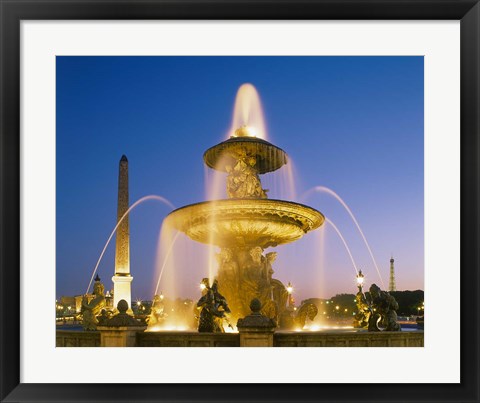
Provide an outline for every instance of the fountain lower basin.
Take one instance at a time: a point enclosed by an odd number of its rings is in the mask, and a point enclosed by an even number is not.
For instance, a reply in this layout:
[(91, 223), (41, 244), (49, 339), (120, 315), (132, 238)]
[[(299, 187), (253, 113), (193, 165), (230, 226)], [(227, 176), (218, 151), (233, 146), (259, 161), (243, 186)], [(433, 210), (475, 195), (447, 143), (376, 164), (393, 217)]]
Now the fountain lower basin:
[(165, 219), (165, 223), (184, 233), (193, 240), (206, 244), (212, 244), (222, 247), (260, 246), (265, 248), (293, 242), (303, 237), (306, 233), (319, 227), (323, 224), (325, 219), (322, 213), (310, 207), (293, 202), (271, 199), (241, 198), (243, 199), (226, 199), (202, 202), (185, 206), (170, 213)]

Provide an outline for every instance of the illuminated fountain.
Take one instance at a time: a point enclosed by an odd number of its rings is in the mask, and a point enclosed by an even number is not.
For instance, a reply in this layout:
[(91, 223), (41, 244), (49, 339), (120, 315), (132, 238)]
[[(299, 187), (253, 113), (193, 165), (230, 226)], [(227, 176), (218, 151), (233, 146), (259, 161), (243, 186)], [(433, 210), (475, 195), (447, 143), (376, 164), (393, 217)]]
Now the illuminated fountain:
[(204, 154), (204, 162), (208, 167), (220, 172), (226, 173), (226, 199), (211, 200), (185, 206), (170, 213), (165, 220), (165, 225), (182, 232), (195, 241), (221, 248), (216, 256), (218, 263), (217, 277), (220, 292), (226, 299), (232, 311), (230, 317), (232, 323), (250, 314), (250, 302), (256, 297), (262, 302), (262, 313), (268, 317), (278, 319), (286, 308), (288, 293), (284, 284), (272, 277), (273, 272), (272, 265), (276, 257), (276, 252), (265, 253), (266, 249), (299, 240), (308, 232), (319, 228), (326, 220), (319, 211), (308, 206), (290, 201), (268, 199), (267, 190), (262, 187), (260, 175), (278, 170), (288, 162), (288, 156), (282, 149), (259, 137), (257, 128), (249, 125), (248, 116), (240, 107), (240, 113), (244, 118), (241, 126), (236, 128), (230, 138), (208, 149)]
[[(355, 271), (359, 291), (355, 297), (357, 311), (354, 318), (354, 326), (359, 329), (368, 327), (368, 331), (400, 331), (396, 313), (398, 306), (394, 298), (374, 284), (370, 286), (368, 299), (363, 292), (364, 278), (362, 271), (358, 269), (346, 241), (334, 223), (314, 208), (289, 200), (268, 199), (268, 190), (263, 188), (260, 175), (275, 172), (290, 163), (285, 151), (266, 140), (266, 134), (259, 98), (253, 86), (248, 84), (240, 87), (237, 97), (232, 128), (228, 139), (206, 150), (203, 157), (206, 166), (217, 173), (211, 195), (206, 201), (185, 206), (172, 211), (164, 220), (159, 240), (159, 249), (165, 253), (157, 262), (159, 273), (150, 312), (136, 315), (136, 320), (148, 324), (148, 332), (167, 331), (180, 331), (187, 332), (196, 328), (201, 332), (234, 331), (238, 320), (257, 315), (252, 306), (261, 307), (260, 313), (276, 322), (276, 330), (313, 331), (328, 329), (353, 329), (353, 326), (334, 327), (324, 326), (319, 311), (320, 306), (312, 301), (318, 298), (303, 301), (297, 308), (293, 295), (293, 287), (289, 281), (287, 285), (273, 277), (273, 266), (277, 253), (268, 249), (299, 240), (307, 233), (319, 228), (326, 222), (333, 228), (343, 243)], [(168, 284), (162, 277), (168, 262), (173, 269), (174, 246), (180, 233), (209, 247), (209, 278), (202, 279), (202, 299), (210, 303), (210, 310), (218, 300), (226, 300), (222, 313), (229, 313), (221, 329), (201, 330), (203, 307), (189, 299), (166, 298), (160, 290), (160, 283), (171, 295), (175, 295), (174, 284)], [(123, 210), (118, 213), (118, 221), (102, 251), (92, 274), (87, 294), (109, 242), (135, 207), (149, 200), (159, 201), (173, 208), (172, 204), (162, 196), (151, 195), (143, 197), (128, 207), (128, 198)], [(325, 193), (336, 198), (348, 212), (364, 241), (381, 281), (381, 276), (368, 243), (355, 217), (344, 201), (332, 190), (320, 185), (306, 192), (306, 197), (314, 191)], [(227, 197), (221, 196), (220, 184)], [(293, 171), (284, 169), (290, 177)], [(138, 306), (144, 308), (141, 301), (137, 301)], [(99, 278), (95, 288), (100, 289)], [(214, 259), (217, 270), (214, 276)], [(327, 308), (321, 307), (324, 316)], [(215, 298), (207, 298), (215, 293)], [(334, 301), (325, 301), (326, 305)]]

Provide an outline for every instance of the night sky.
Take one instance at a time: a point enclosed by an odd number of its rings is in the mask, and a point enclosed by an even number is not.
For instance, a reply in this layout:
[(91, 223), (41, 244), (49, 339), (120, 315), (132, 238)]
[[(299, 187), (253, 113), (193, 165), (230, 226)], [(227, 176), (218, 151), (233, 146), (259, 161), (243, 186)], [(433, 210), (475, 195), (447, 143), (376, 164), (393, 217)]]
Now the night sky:
[[(85, 294), (97, 258), (116, 223), (118, 164), (123, 153), (129, 159), (130, 205), (144, 195), (162, 195), (177, 207), (206, 199), (206, 182), (213, 177), (204, 166), (202, 157), (206, 149), (226, 139), (231, 123), (236, 91), (246, 81), (256, 86), (262, 101), (269, 141), (286, 151), (294, 170), (298, 201), (318, 209), (338, 227), (347, 241), (357, 265), (366, 274), (366, 284), (382, 284), (360, 235), (344, 208), (332, 196), (314, 191), (305, 199), (300, 196), (316, 185), (328, 187), (340, 195), (353, 211), (365, 234), (380, 269), (384, 284), (388, 287), (390, 256), (395, 258), (397, 290), (424, 289), (424, 62), (422, 57), (82, 57), (57, 57), (56, 118), (56, 250), (57, 296)], [(274, 277), (293, 284), (298, 301), (308, 297), (330, 297), (338, 293), (355, 293), (355, 271), (340, 239), (331, 226), (326, 225), (295, 243), (265, 250), (278, 252)], [(164, 204), (148, 200), (130, 215), (132, 298), (151, 299), (158, 278), (157, 245), (162, 220), (172, 210)], [(199, 298), (198, 283), (209, 272), (205, 257), (207, 246), (195, 243), (182, 235), (175, 246), (177, 296)], [(108, 289), (112, 287), (115, 245), (112, 241), (99, 267), (99, 274)], [(286, 168), (267, 176), (263, 181), (271, 198), (285, 198), (281, 184)]]

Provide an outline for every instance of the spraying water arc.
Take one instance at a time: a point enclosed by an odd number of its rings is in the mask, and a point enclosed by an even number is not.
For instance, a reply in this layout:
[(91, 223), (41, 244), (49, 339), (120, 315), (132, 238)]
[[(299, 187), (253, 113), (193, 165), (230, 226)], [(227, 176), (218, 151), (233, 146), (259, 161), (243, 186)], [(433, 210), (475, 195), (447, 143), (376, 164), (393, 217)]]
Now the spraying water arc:
[(342, 241), (345, 248), (349, 256), (356, 273), (358, 276), (358, 270), (352, 254), (343, 236), (337, 227), (331, 220), (326, 217), (325, 216), (325, 221), (334, 229)]
[(110, 242), (117, 230), (120, 225), (132, 210), (142, 203), (149, 200), (156, 200), (162, 202), (173, 210), (175, 207), (169, 200), (161, 196), (155, 195), (149, 195), (141, 198), (131, 205), (128, 209), (118, 221), (116, 225), (112, 231), (98, 259), (94, 269), (88, 286), (85, 293), (86, 295), (89, 291), (91, 286), (99, 265), (108, 246)]
[(371, 258), (378, 275), (383, 288), (385, 289), (385, 285), (379, 269), (371, 249), (369, 244), (356, 218), (351, 210), (342, 198), (335, 192), (327, 187), (321, 186), (317, 186), (306, 191), (302, 196), (301, 199), (305, 199), (310, 196), (314, 192), (323, 192), (328, 194), (334, 197), (345, 209), (351, 218), (360, 234), (367, 249)]

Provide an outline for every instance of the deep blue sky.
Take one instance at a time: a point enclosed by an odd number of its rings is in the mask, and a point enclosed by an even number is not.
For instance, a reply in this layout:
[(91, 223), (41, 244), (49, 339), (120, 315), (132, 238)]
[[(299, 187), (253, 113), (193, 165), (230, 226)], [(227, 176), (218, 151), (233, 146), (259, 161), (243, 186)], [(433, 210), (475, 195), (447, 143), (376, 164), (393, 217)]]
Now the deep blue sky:
[[(314, 186), (326, 186), (334, 190), (349, 204), (363, 229), (379, 265), (384, 281), (388, 286), (389, 260), (392, 253), (396, 258), (397, 289), (423, 289), (424, 262), (423, 243), (424, 66), (422, 57), (83, 57), (57, 57), (57, 161), (57, 255), (57, 297), (84, 293), (97, 259), (110, 232), (115, 227), (118, 163), (122, 154), (128, 155), (130, 171), (130, 203), (145, 195), (156, 194), (166, 197), (177, 207), (205, 199), (203, 152), (224, 139), (231, 122), (236, 90), (247, 81), (256, 87), (261, 97), (270, 141), (285, 150), (293, 161), (299, 194)], [(274, 265), (275, 277), (295, 284), (298, 299), (314, 296), (328, 297), (341, 292), (355, 292), (353, 267), (333, 229), (326, 227), (324, 249), (320, 249), (320, 234), (309, 234), (296, 244), (276, 247), (278, 258)], [(132, 213), (130, 220), (131, 244), (132, 298), (151, 298), (156, 279), (155, 262), (158, 235), (161, 223), (170, 210), (161, 203), (147, 202)], [(320, 210), (336, 224), (348, 241), (357, 264), (367, 274), (367, 283), (380, 283), (372, 262), (353, 224), (339, 204), (328, 195), (314, 194), (303, 202)], [(208, 269), (194, 256), (202, 245), (192, 245), (193, 241), (182, 240), (179, 244), (192, 257), (176, 269), (182, 295), (197, 298), (197, 285)], [(113, 241), (98, 270), (108, 290), (114, 270), (114, 245)]]

